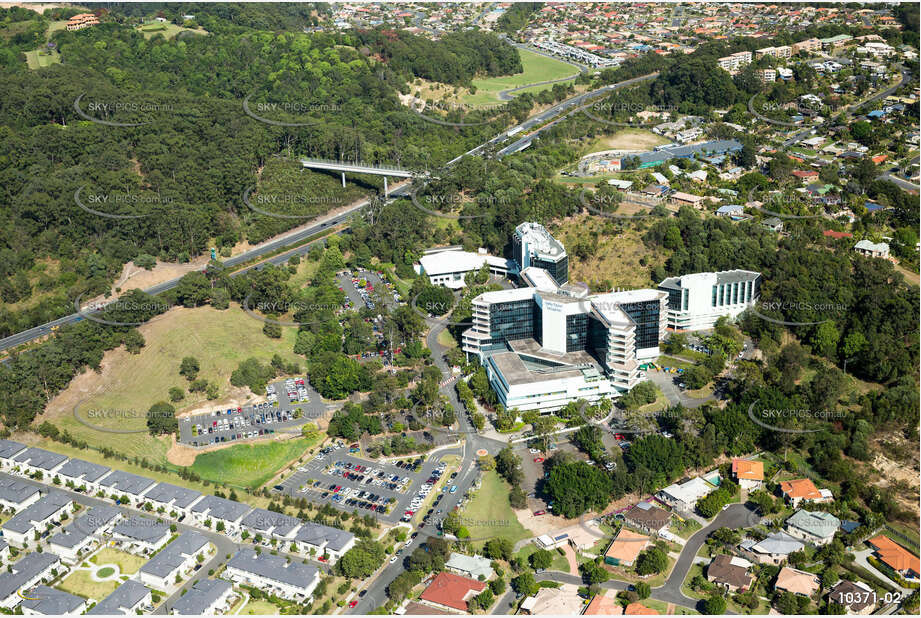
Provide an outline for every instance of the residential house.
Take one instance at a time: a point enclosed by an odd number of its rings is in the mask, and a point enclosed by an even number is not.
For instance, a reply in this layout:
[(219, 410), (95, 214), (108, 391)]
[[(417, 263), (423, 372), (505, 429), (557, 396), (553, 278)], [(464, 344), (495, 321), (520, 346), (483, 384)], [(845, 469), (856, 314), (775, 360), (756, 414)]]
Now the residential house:
[(749, 574), (750, 562), (741, 558), (724, 554), (720, 554), (714, 558), (707, 568), (706, 575), (707, 580), (720, 586), (731, 592), (745, 592), (751, 585), (754, 576)]
[(875, 591), (869, 586), (863, 582), (857, 581), (842, 580), (833, 586), (828, 595), (829, 600), (844, 607), (849, 615), (868, 615), (872, 613), (876, 605), (877, 597)]
[(66, 456), (39, 448), (31, 447), (26, 450), (13, 457), (13, 463), (14, 467), (19, 467), (22, 473), (30, 476), (40, 474), (50, 479), (55, 471), (56, 471), (69, 459)]
[(876, 557), (882, 562), (907, 579), (917, 580), (921, 575), (921, 567), (919, 567), (919, 557), (910, 552), (884, 535), (880, 535), (869, 539), (868, 543), (875, 551)]
[(190, 513), (190, 507), (197, 501), (204, 497), (202, 493), (188, 488), (176, 486), (168, 483), (159, 483), (144, 494), (144, 502), (150, 503), (156, 512), (169, 514), (175, 518), (182, 519)]
[(487, 587), (486, 583), (446, 572), (439, 572), (420, 596), (421, 601), (440, 607), (466, 612), (468, 608), (467, 601), (471, 598), (481, 593)]
[(198, 581), (182, 596), (174, 603), (170, 612), (175, 615), (201, 616), (226, 614), (231, 607), (235, 594), (231, 583), (220, 579), (207, 579)]
[(744, 207), (741, 205), (734, 204), (730, 205), (725, 205), (718, 208), (715, 213), (716, 216), (736, 217), (740, 217), (744, 215)]
[(782, 481), (780, 484), (781, 491), (786, 502), (795, 508), (803, 501), (807, 501), (816, 503), (829, 502), (833, 500), (833, 496), (829, 490), (818, 490), (810, 479), (797, 479), (789, 481)]
[(622, 615), (624, 608), (615, 596), (613, 590), (609, 595), (608, 591), (604, 591), (595, 595), (583, 613), (583, 615), (599, 615), (603, 616)]
[(355, 545), (356, 539), (354, 534), (337, 528), (312, 522), (302, 522), (294, 538), (294, 542), (301, 552), (319, 556), (322, 561), (334, 563)]
[(625, 522), (639, 529), (651, 534), (661, 535), (662, 531), (667, 531), (670, 519), (670, 513), (656, 506), (649, 502), (640, 502), (629, 509), (624, 515)]
[(65, 564), (74, 564), (80, 561), (110, 529), (120, 516), (119, 511), (113, 507), (102, 505), (93, 508), (76, 518), (73, 523), (49, 538), (49, 549), (61, 557)]
[(688, 512), (694, 512), (698, 500), (708, 495), (718, 488), (714, 485), (709, 483), (700, 477), (695, 477), (682, 483), (675, 483), (661, 490), (657, 494), (657, 498), (669, 506)]
[(100, 23), (97, 17), (91, 13), (81, 13), (69, 18), (65, 26), (67, 31), (74, 31), (79, 30), (96, 25)]
[(770, 231), (777, 233), (782, 232), (783, 228), (783, 222), (777, 217), (769, 217), (761, 222), (762, 227)]
[(88, 611), (86, 615), (131, 615), (140, 614), (145, 610), (153, 610), (152, 592), (135, 580), (127, 580), (98, 604)]
[(787, 592), (802, 596), (810, 597), (820, 590), (820, 582), (819, 577), (815, 574), (785, 566), (781, 568), (775, 582), (775, 590)]
[(890, 250), (889, 244), (884, 242), (878, 243), (874, 243), (868, 240), (865, 239), (858, 241), (854, 247), (855, 252), (866, 257), (877, 258), (884, 258), (888, 259)]
[(575, 616), (579, 615), (584, 607), (584, 601), (578, 592), (578, 588), (575, 584), (563, 583), (557, 588), (540, 588), (536, 595), (528, 597), (521, 602), (520, 609), (523, 615), (544, 615)]
[(470, 556), (456, 552), (452, 552), (448, 560), (445, 564), (445, 568), (462, 576), (483, 581), (488, 580), (492, 577), (493, 573), (490, 559), (478, 555)]
[(840, 520), (830, 513), (819, 511), (798, 510), (785, 521), (785, 529), (791, 535), (817, 546), (825, 545), (831, 542), (840, 527)]
[(19, 593), (21, 590), (30, 588), (42, 582), (46, 583), (54, 578), (51, 571), (58, 569), (61, 565), (59, 557), (48, 552), (35, 552), (27, 554), (14, 563), (7, 565), (0, 573), (0, 607), (7, 609), (13, 609), (23, 600)]
[(767, 563), (775, 565), (779, 565), (788, 558), (791, 553), (800, 551), (805, 547), (804, 543), (790, 535), (782, 531), (772, 533), (762, 540), (757, 542), (749, 540), (749, 542), (744, 542), (739, 546), (754, 553), (760, 563)]
[(215, 496), (206, 496), (189, 507), (193, 520), (200, 525), (204, 525), (209, 522), (212, 529), (220, 531), (222, 527), (224, 532), (231, 538), (237, 538), (241, 530), (240, 526), (244, 516), (251, 511), (251, 507), (242, 503)]
[(43, 585), (32, 588), (28, 594), (28, 598), (23, 599), (20, 605), (23, 615), (74, 616), (81, 614), (85, 611), (87, 602), (84, 598)]
[(280, 513), (259, 508), (255, 508), (243, 518), (241, 525), (242, 529), (247, 530), (252, 537), (260, 536), (266, 541), (272, 538), (276, 538), (281, 541), (292, 541), (296, 538), (297, 532), (303, 523), (300, 519)]
[(106, 494), (118, 498), (127, 497), (130, 505), (136, 507), (142, 503), (145, 494), (157, 484), (155, 480), (119, 470), (115, 470), (98, 481), (99, 490)]
[(65, 486), (70, 487), (78, 491), (82, 489), (89, 495), (94, 495), (100, 490), (99, 481), (112, 471), (110, 467), (78, 459), (70, 459), (56, 471), (55, 475), (60, 479)]
[(64, 516), (69, 516), (73, 511), (74, 506), (71, 498), (62, 491), (53, 491), (41, 499), (20, 512), (0, 527), (7, 542), (16, 547), (23, 548), (35, 542), (36, 535), (42, 534), (55, 523), (61, 521)]
[(731, 469), (733, 477), (741, 488), (749, 490), (758, 489), (763, 485), (764, 477), (764, 462), (758, 461), (732, 458)]
[(611, 543), (604, 555), (604, 563), (615, 566), (632, 566), (640, 553), (651, 543), (649, 537), (634, 532), (623, 527), (617, 536)]
[(0, 505), (4, 510), (8, 509), (15, 512), (19, 511), (33, 504), (39, 500), (41, 496), (39, 488), (33, 485), (14, 478), (4, 477), (0, 479)]
[(201, 556), (204, 560), (214, 552), (214, 547), (206, 537), (197, 532), (186, 531), (154, 556), (144, 565), (139, 569), (139, 578), (142, 583), (155, 589), (166, 590), (186, 577), (198, 562), (197, 557)]
[(120, 543), (124, 549), (130, 553), (143, 554), (149, 555), (166, 545), (170, 537), (170, 529), (167, 524), (143, 517), (135, 516), (117, 523), (112, 530), (112, 538)]
[(703, 196), (699, 196), (678, 191), (677, 191), (670, 196), (671, 200), (679, 204), (684, 204), (693, 206), (695, 208), (702, 208), (702, 205), (705, 198)]
[(264, 553), (258, 554), (252, 549), (245, 548), (239, 550), (227, 564), (222, 576), (237, 584), (253, 586), (269, 594), (275, 594), (281, 598), (302, 602), (309, 600), (320, 579), (318, 568), (295, 561), (290, 561), (283, 557)]
[(13, 458), (27, 449), (28, 447), (21, 443), (4, 439), (0, 439), (0, 469), (5, 470), (10, 470), (13, 466)]

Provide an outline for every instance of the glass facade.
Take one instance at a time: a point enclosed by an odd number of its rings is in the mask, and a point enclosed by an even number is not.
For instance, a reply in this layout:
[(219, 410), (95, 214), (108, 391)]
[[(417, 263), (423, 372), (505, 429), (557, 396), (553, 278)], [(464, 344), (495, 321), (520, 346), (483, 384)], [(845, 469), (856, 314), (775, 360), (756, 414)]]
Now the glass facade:
[(620, 307), (636, 324), (635, 336), (637, 349), (659, 347), (659, 322), (660, 304), (656, 301), (643, 301), (639, 302), (622, 304)]
[(589, 315), (587, 327), (587, 350), (594, 355), (597, 360), (605, 366), (608, 348), (608, 331), (606, 326), (596, 318)]
[(668, 308), (672, 310), (680, 310), (682, 305), (682, 294), (683, 290), (679, 289), (664, 288), (660, 287), (659, 290), (667, 292), (668, 296)]
[(568, 282), (568, 256), (565, 256), (555, 263), (548, 260), (536, 259), (531, 259), (531, 265), (546, 270), (554, 279), (560, 285), (564, 284)]
[(588, 340), (588, 314), (566, 315), (566, 353), (577, 351), (585, 350)]
[(497, 303), (490, 306), (490, 343), (502, 343), (534, 336), (535, 330), (534, 325), (535, 321), (536, 305), (531, 298), (521, 301)]

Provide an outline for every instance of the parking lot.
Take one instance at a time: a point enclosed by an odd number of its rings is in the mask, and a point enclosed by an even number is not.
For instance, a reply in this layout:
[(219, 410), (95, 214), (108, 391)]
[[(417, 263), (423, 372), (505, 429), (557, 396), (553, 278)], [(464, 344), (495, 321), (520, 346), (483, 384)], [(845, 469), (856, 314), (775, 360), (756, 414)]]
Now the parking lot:
[(359, 269), (355, 271), (341, 271), (336, 277), (338, 286), (343, 293), (349, 308), (357, 310), (362, 308), (375, 309), (381, 304), (388, 309), (393, 309), (401, 298), (392, 285), (384, 281), (379, 273), (365, 270)]
[[(291, 382), (281, 381), (271, 384), (267, 388), (266, 401), (241, 406), (216, 409), (208, 413), (181, 418), (179, 425), (179, 442), (196, 447), (258, 439), (278, 433), (290, 432), (305, 423), (318, 420), (332, 414), (318, 393), (312, 389), (306, 379), (300, 378), (295, 381), (291, 390)], [(289, 390), (295, 397), (288, 397)]]
[[(411, 509), (420, 491), (439, 466), (439, 455), (416, 455), (386, 462), (373, 461), (361, 458), (359, 452), (349, 453), (356, 448), (340, 442), (323, 449), (307, 463), (300, 467), (287, 479), (275, 487), (276, 491), (296, 497), (305, 497), (313, 503), (327, 503), (347, 511), (366, 511), (385, 521), (395, 523), (403, 518), (406, 511)], [(404, 461), (413, 465), (404, 467)]]

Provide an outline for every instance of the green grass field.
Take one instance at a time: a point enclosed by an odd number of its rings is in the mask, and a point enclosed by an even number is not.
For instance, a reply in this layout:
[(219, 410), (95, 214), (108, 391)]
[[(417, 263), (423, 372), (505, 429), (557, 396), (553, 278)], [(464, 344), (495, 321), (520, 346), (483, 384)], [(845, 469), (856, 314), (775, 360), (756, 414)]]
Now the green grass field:
[[(122, 349), (108, 354), (106, 366), (101, 375), (88, 376), (89, 388), (82, 391), (74, 384), (51, 405), (39, 422), (46, 419), (96, 447), (107, 446), (130, 456), (146, 457), (150, 462), (165, 463), (169, 442), (164, 438), (154, 438), (145, 431), (147, 410), (156, 402), (168, 400), (168, 389), (174, 385), (187, 390), (188, 382), (177, 373), (182, 357), (194, 355), (202, 366), (198, 376), (218, 385), (221, 395), (213, 404), (220, 408), (230, 392), (229, 376), (245, 358), (255, 357), (267, 363), (276, 352), (288, 362), (297, 361), (304, 367), (304, 359), (293, 355), (294, 329), (284, 327), (281, 339), (270, 339), (262, 333), (263, 322), (252, 318), (233, 304), (229, 310), (220, 311), (207, 307), (192, 309), (176, 308), (140, 328), (147, 344), (137, 355), (130, 354)], [(204, 395), (187, 393), (185, 399), (175, 405), (178, 411), (190, 405), (206, 402)], [(74, 418), (74, 405), (83, 420), (91, 420), (92, 428)], [(104, 429), (137, 430), (137, 433), (114, 434)], [(253, 396), (247, 389), (239, 398), (247, 399)]]
[(28, 67), (33, 70), (40, 68), (49, 66), (52, 64), (59, 64), (61, 61), (60, 53), (55, 50), (51, 52), (47, 52), (43, 50), (33, 50), (25, 53), (26, 59)]
[(193, 29), (187, 28), (170, 23), (153, 22), (138, 27), (137, 30), (143, 34), (147, 40), (161, 33), (165, 38), (170, 39), (182, 32), (193, 32), (202, 35), (208, 34), (206, 30), (200, 29)]
[(318, 443), (320, 438), (319, 434), (311, 439), (305, 438), (256, 444), (241, 444), (216, 451), (209, 452), (198, 455), (191, 469), (202, 478), (218, 483), (253, 488), (257, 488), (269, 480), (287, 463), (300, 456), (308, 449)]
[(103, 599), (114, 591), (121, 583), (116, 580), (109, 580), (102, 582), (93, 581), (89, 571), (82, 570), (75, 571), (68, 576), (56, 586), (58, 589), (86, 598), (94, 599), (98, 601)]
[[(514, 88), (538, 82), (552, 80), (574, 75), (578, 73), (578, 69), (572, 65), (525, 50), (519, 50), (523, 69), (522, 73), (505, 76), (471, 80), (477, 90), (476, 94), (468, 95), (462, 101), (468, 104), (479, 104), (499, 102), (498, 93), (503, 90)], [(534, 90), (553, 87), (551, 85), (528, 90)]]
[[(133, 575), (146, 563), (145, 559), (139, 557), (117, 549), (107, 547), (102, 549), (92, 557), (90, 561), (96, 565), (103, 565), (114, 564), (118, 566), (119, 570), (122, 575)], [(100, 577), (105, 577), (100, 571), (96, 573)]]
[[(482, 476), (482, 486), (475, 493), (461, 513), (465, 525), (473, 539), (506, 538), (514, 542), (532, 536), (531, 532), (526, 529), (517, 519), (508, 499), (509, 485), (494, 471), (487, 471)], [(483, 525), (476, 524), (481, 521)]]

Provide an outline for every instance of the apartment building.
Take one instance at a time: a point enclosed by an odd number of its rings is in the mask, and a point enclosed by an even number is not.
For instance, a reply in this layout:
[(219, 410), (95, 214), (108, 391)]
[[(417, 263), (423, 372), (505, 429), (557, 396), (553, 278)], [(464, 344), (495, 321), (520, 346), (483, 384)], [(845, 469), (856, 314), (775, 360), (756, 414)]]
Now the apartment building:
[(69, 516), (73, 511), (73, 502), (66, 493), (58, 491), (53, 491), (20, 512), (1, 526), (4, 539), (14, 547), (23, 548), (36, 542), (35, 536), (43, 533), (55, 523), (60, 522), (65, 515)]
[(281, 598), (303, 602), (310, 598), (320, 579), (318, 569), (313, 566), (286, 560), (286, 558), (265, 553), (258, 554), (253, 550), (246, 548), (238, 551), (226, 565), (223, 576), (234, 583), (252, 586), (271, 594), (275, 594)]
[(191, 531), (186, 531), (154, 556), (140, 568), (138, 575), (142, 583), (155, 589), (167, 590), (186, 577), (198, 562), (198, 556), (201, 556), (204, 562), (214, 553), (214, 547), (206, 537), (199, 533)]
[(678, 331), (693, 331), (711, 329), (720, 317), (727, 317), (733, 319), (757, 302), (760, 296), (761, 274), (753, 271), (737, 270), (716, 272), (698, 273), (666, 278), (659, 284), (658, 289), (667, 293), (667, 310), (666, 315), (668, 328)]
[(725, 57), (718, 58), (717, 62), (720, 67), (731, 74), (738, 72), (743, 67), (749, 64), (751, 64), (753, 55), (751, 51), (741, 51)]

